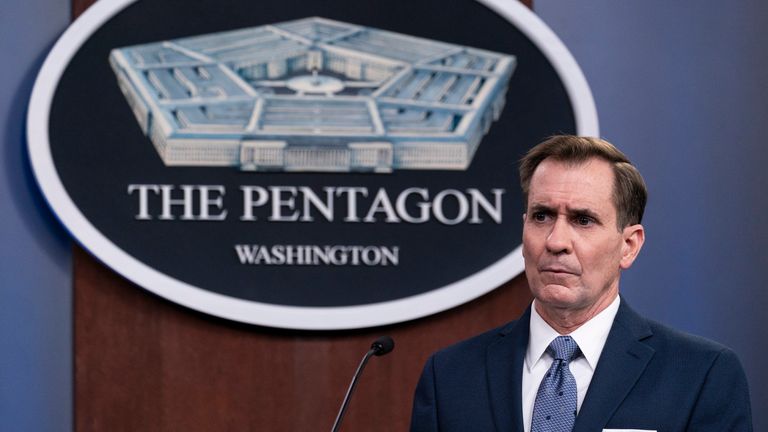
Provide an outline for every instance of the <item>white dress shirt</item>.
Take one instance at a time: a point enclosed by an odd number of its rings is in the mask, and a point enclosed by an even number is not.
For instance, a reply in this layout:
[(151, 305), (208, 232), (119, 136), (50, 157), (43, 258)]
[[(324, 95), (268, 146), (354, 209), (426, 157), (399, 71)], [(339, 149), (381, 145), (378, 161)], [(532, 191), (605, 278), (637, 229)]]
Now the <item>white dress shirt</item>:
[[(557, 337), (561, 335), (545, 322), (536, 310), (535, 299), (531, 309), (529, 337), (522, 377), (522, 411), (525, 431), (530, 432), (532, 420), (534, 404), (541, 381), (553, 362), (553, 357), (545, 351), (550, 343)], [(577, 386), (577, 411), (580, 409), (598, 362), (620, 303), (620, 299), (618, 295), (615, 300), (605, 309), (570, 334), (581, 350), (582, 356), (570, 362), (569, 367)]]

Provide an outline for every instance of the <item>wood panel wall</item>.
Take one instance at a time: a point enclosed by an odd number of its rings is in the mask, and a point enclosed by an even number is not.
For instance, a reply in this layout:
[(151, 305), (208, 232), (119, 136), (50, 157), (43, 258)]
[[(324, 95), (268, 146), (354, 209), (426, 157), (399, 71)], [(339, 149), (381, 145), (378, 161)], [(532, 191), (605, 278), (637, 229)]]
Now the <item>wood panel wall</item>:
[[(387, 327), (341, 332), (297, 332), (239, 324), (191, 311), (156, 296), (122, 278), (76, 245), (74, 251), (74, 336), (75, 428), (78, 432), (93, 431), (297, 431), (330, 430), (352, 374), (373, 338), (389, 333), (397, 342), (393, 354), (372, 359), (361, 379), (341, 430), (376, 432), (406, 431), (409, 423), (413, 392), (425, 360), (436, 349), (502, 324), (520, 315), (531, 299), (525, 279), (520, 276), (473, 302), (426, 318)], [(94, 0), (72, 0), (73, 18), (83, 12)], [(533, 1), (522, 1), (530, 7)]]

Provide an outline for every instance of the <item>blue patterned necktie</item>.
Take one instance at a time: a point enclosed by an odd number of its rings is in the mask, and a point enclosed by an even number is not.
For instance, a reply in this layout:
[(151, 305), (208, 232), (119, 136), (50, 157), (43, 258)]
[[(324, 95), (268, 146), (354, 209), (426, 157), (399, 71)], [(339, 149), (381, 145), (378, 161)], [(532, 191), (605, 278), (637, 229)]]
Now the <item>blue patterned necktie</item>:
[(573, 428), (577, 411), (577, 388), (575, 380), (569, 369), (569, 362), (580, 354), (579, 348), (575, 341), (569, 336), (559, 336), (548, 346), (547, 351), (554, 359), (550, 368), (541, 382), (534, 405), (531, 432), (570, 432)]

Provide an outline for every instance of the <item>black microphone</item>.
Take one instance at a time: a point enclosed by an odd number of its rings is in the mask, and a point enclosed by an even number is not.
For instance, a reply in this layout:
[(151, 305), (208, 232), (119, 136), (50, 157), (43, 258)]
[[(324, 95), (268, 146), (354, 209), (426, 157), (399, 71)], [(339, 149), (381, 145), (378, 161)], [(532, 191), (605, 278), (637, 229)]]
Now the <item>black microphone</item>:
[(350, 400), (351, 395), (355, 388), (356, 387), (357, 381), (369, 359), (373, 355), (382, 356), (391, 352), (394, 348), (394, 340), (388, 336), (381, 336), (374, 341), (371, 345), (371, 347), (362, 359), (355, 373), (349, 386), (333, 426), (332, 432), (337, 432)]
[(374, 352), (373, 354), (377, 356), (382, 356), (391, 352), (394, 348), (395, 343), (393, 339), (389, 336), (381, 336), (372, 343), (371, 348)]

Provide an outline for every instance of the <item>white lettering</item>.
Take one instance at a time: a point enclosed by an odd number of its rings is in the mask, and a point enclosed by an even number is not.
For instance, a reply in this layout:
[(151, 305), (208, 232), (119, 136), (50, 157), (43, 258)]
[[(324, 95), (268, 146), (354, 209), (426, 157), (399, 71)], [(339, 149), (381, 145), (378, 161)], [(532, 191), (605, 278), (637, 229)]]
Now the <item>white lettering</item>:
[(254, 261), (254, 264), (259, 264), (263, 263), (268, 265), (272, 264), (272, 261), (267, 249), (263, 247), (259, 247)]
[(381, 260), (381, 253), (379, 248), (369, 246), (364, 248), (362, 256), (363, 261), (366, 265), (371, 266), (378, 265)]
[[(466, 197), (460, 192), (452, 189), (448, 189), (442, 191), (436, 195), (433, 204), (433, 211), (436, 219), (442, 223), (448, 225), (454, 225), (459, 223), (466, 219), (469, 209), (469, 204)], [(448, 196), (454, 196), (458, 205), (458, 211), (456, 216), (452, 220), (445, 216), (443, 205), (443, 200)]]
[(377, 193), (371, 206), (363, 222), (371, 223), (376, 221), (375, 216), (376, 213), (382, 212), (386, 214), (386, 223), (397, 223), (401, 221), (397, 217), (391, 202), (384, 188), (380, 188)]
[(479, 224), (483, 221), (479, 216), (479, 207), (482, 207), (489, 216), (499, 225), (502, 221), (502, 208), (501, 197), (505, 190), (503, 189), (491, 189), (494, 196), (494, 202), (493, 206), (487, 198), (477, 189), (468, 189), (471, 199), (472, 215), (469, 221), (470, 224)]
[(333, 211), (333, 202), (334, 188), (328, 187), (323, 188), (326, 193), (326, 198), (325, 202), (321, 201), (319, 197), (309, 187), (300, 187), (299, 190), (301, 192), (303, 199), (303, 213), (301, 221), (306, 222), (310, 222), (315, 220), (310, 213), (310, 205), (319, 211), (325, 218), (328, 222), (333, 222), (334, 218)]
[(399, 265), (399, 247), (391, 247), (393, 248), (382, 247), (381, 250), (383, 258), (382, 265), (386, 266), (387, 265), (392, 265), (396, 266)]
[[(295, 209), (295, 197), (297, 193), (297, 188), (289, 186), (275, 186), (270, 187), (271, 195), (272, 212), (269, 218), (270, 221), (289, 222), (298, 220), (299, 216), (299, 211)], [(294, 210), (293, 212), (287, 215), (283, 215), (283, 208), (286, 207), (290, 210)], [(286, 198), (283, 197), (284, 192), (290, 195)]]
[(171, 199), (172, 192), (175, 188), (171, 185), (160, 185), (162, 210), (159, 218), (162, 220), (174, 220), (175, 218), (171, 211), (172, 206), (183, 206), (183, 211), (182, 220), (194, 220), (193, 209), (193, 196), (194, 186), (190, 185), (182, 185), (183, 197), (179, 199)]
[(344, 219), (345, 222), (358, 222), (360, 221), (357, 210), (357, 196), (368, 197), (368, 192), (367, 188), (357, 187), (340, 187), (336, 189), (336, 195), (339, 196), (346, 194), (347, 196), (347, 215)]
[[(240, 218), (240, 220), (251, 221), (257, 220), (253, 213), (253, 207), (260, 207), (267, 203), (268, 199), (267, 191), (263, 187), (257, 186), (240, 186), (243, 198), (243, 214)], [(257, 199), (253, 200), (253, 193), (257, 192)]]
[[(318, 220), (330, 222), (341, 221), (348, 223), (399, 223), (420, 224), (430, 222), (433, 218), (444, 225), (456, 225), (462, 223), (479, 224), (490, 222), (501, 224), (503, 219), (503, 196), (506, 189), (494, 188), (487, 194), (475, 188), (469, 188), (464, 191), (453, 189), (440, 190), (432, 199), (429, 189), (420, 187), (407, 188), (394, 195), (390, 195), (386, 188), (380, 188), (372, 195), (365, 187), (324, 187), (320, 190), (305, 186), (266, 186), (240, 185), (243, 209), (239, 217), (240, 221), (256, 221), (261, 218), (271, 222), (314, 222)], [(127, 195), (137, 197), (138, 211), (132, 216), (137, 220), (145, 221), (154, 219), (169, 220), (224, 221), (229, 214), (225, 206), (226, 188), (219, 185), (128, 184)], [(353, 248), (348, 251), (351, 260), (360, 259), (360, 252)], [(298, 254), (304, 254), (303, 260), (309, 259), (310, 253), (303, 249)], [(301, 259), (296, 254), (294, 260)]]
[(282, 265), (286, 263), (285, 246), (283, 245), (274, 245), (271, 249), (273, 256), (273, 264), (278, 265)]
[(242, 245), (238, 244), (240, 245), (235, 245), (236, 252), (239, 258), (241, 264), (253, 264), (256, 256), (255, 252), (259, 247), (255, 245)]
[[(429, 221), (429, 212), (431, 204), (428, 202), (424, 202), (430, 198), (427, 190), (423, 188), (409, 188), (399, 194), (396, 201), (396, 207), (398, 215), (405, 221), (411, 223), (423, 223)], [(409, 214), (407, 210), (407, 200), (409, 196), (414, 194), (419, 196), (423, 199), (416, 204), (419, 209), (419, 215), (415, 217)]]
[[(224, 210), (217, 214), (210, 214), (209, 211), (211, 206), (221, 211), (223, 207), (223, 196), (225, 195), (225, 191), (224, 187), (219, 185), (215, 186), (202, 185), (204, 186), (198, 186), (200, 192), (199, 213), (198, 220), (224, 220), (227, 214), (227, 210)], [(212, 198), (208, 198), (211, 194), (215, 196)]]
[(127, 191), (128, 195), (131, 195), (134, 191), (139, 190), (139, 212), (134, 218), (140, 220), (149, 220), (153, 218), (149, 215), (148, 206), (148, 192), (150, 190), (156, 194), (158, 193), (159, 189), (158, 185), (145, 185), (129, 184)]
[(270, 247), (259, 245), (247, 245), (239, 244), (234, 246), (239, 262), (244, 265), (309, 265), (313, 266), (324, 265), (342, 266), (346, 265), (355, 266), (363, 265), (368, 266), (399, 266), (399, 258), (400, 248), (396, 246), (392, 247), (380, 246), (366, 246), (354, 245), (350, 246), (336, 245), (274, 245)]

